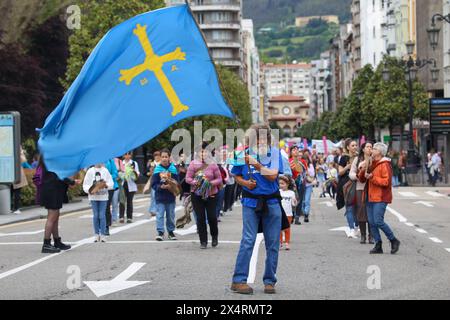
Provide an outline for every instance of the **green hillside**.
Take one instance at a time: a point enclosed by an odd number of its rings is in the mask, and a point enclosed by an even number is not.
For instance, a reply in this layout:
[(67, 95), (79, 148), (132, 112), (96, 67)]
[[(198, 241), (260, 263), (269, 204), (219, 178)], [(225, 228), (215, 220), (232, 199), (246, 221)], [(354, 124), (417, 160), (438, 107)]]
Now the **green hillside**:
[(321, 53), (329, 48), (329, 40), (336, 35), (338, 31), (338, 25), (331, 23), (327, 23), (322, 20), (312, 20), (307, 26), (302, 28), (292, 27), (277, 28), (266, 32), (258, 32), (256, 35), (256, 41), (263, 62), (278, 62), (293, 61), (293, 60), (310, 62), (311, 60), (318, 59)]
[(279, 24), (283, 22), (287, 24), (293, 24), (295, 17), (300, 16), (327, 15), (338, 15), (341, 22), (347, 22), (350, 18), (350, 8), (351, 0), (243, 0), (244, 11), (243, 13), (245, 18), (253, 19), (256, 27), (259, 28), (267, 24)]

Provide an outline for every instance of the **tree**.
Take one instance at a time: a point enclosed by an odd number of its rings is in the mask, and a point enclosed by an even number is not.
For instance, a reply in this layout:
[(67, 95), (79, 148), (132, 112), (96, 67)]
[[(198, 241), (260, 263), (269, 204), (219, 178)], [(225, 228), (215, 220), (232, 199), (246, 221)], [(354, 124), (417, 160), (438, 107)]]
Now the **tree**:
[(70, 54), (67, 63), (67, 70), (65, 78), (62, 82), (66, 90), (76, 78), (85, 62), (97, 44), (108, 31), (115, 26), (139, 14), (152, 10), (164, 7), (165, 5), (163, 0), (129, 0), (125, 1), (107, 0), (100, 1), (86, 1), (81, 3), (81, 9), (84, 14), (82, 28), (74, 32), (69, 39), (69, 48)]

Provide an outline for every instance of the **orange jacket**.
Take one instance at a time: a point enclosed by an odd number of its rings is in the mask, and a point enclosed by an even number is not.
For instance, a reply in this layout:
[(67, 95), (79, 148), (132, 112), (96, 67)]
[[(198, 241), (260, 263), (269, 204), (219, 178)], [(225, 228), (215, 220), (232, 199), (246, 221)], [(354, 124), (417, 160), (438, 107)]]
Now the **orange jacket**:
[[(387, 158), (382, 158), (381, 160), (373, 162), (370, 172), (374, 175), (370, 180), (369, 179), (367, 184), (368, 188), (368, 202), (375, 202), (392, 203), (392, 171), (391, 160)], [(358, 177), (361, 181), (365, 181), (365, 170), (361, 170)]]

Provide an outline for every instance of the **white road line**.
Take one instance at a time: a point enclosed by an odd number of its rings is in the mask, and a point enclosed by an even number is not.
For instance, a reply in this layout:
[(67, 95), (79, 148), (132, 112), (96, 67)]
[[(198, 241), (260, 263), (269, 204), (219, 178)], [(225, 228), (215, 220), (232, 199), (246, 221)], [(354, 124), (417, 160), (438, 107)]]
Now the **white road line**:
[(145, 205), (142, 205), (138, 206), (134, 206), (134, 209), (140, 209), (146, 207)]
[(403, 222), (407, 222), (407, 219), (398, 212), (390, 207), (388, 205), (387, 210), (398, 218), (400, 222), (405, 223)]
[(420, 233), (425, 234), (429, 233), (425, 230), (420, 228), (416, 228), (415, 230)]
[(415, 225), (413, 223), (409, 222), (405, 222), (406, 225), (410, 227), (414, 227)]
[[(94, 241), (94, 237), (90, 237), (81, 240), (76, 243), (70, 250), (66, 251), (61, 251), (60, 253), (52, 254), (19, 267), (10, 270), (0, 274), (0, 280), (30, 268), (41, 263), (58, 256), (65, 253), (73, 250), (85, 244), (91, 243)], [(129, 224), (125, 226), (116, 228), (110, 231), (111, 234), (116, 234), (139, 226), (156, 220), (155, 218), (147, 220), (142, 220)]]
[(401, 196), (405, 197), (409, 197), (416, 198), (418, 197), (418, 195), (412, 192), (398, 192)]
[(430, 195), (436, 198), (439, 197), (444, 197), (446, 196), (442, 194), (434, 191), (428, 191), (426, 192), (429, 196)]
[[(148, 240), (139, 240), (133, 241), (135, 240), (125, 241), (106, 241), (105, 244), (158, 244), (175, 243), (173, 244), (180, 243), (199, 243), (199, 240), (195, 239), (191, 240), (177, 240), (172, 241), (168, 240), (164, 241)], [(0, 244), (0, 246), (17, 245), (42, 245), (42, 242), (4, 242)], [(219, 240), (219, 244), (240, 244), (240, 241), (226, 240)], [(79, 244), (78, 242), (64, 242), (67, 244), (74, 245)], [(92, 242), (91, 241), (92, 245), (97, 245)], [(90, 243), (85, 243), (88, 244)]]
[(443, 241), (435, 237), (430, 237), (429, 239), (436, 243), (443, 243)]
[(40, 233), (44, 232), (44, 229), (35, 231), (28, 232), (24, 232), (6, 233), (0, 233), (0, 237), (13, 236), (31, 235), (39, 234)]
[(446, 252), (447, 250), (450, 254), (450, 248), (446, 248)]
[(260, 245), (264, 238), (264, 235), (260, 232), (257, 236), (253, 250), (250, 263), (248, 279), (247, 280), (248, 283), (253, 284), (255, 280), (256, 276), (256, 269), (258, 257), (258, 254)]
[(427, 207), (433, 207), (435, 206), (431, 203), (433, 202), (423, 201), (416, 201), (418, 202), (414, 202), (414, 204), (419, 204), (423, 205)]
[(328, 208), (329, 207), (333, 207), (333, 205), (331, 201), (325, 201), (327, 202), (322, 202), (319, 204), (326, 204)]

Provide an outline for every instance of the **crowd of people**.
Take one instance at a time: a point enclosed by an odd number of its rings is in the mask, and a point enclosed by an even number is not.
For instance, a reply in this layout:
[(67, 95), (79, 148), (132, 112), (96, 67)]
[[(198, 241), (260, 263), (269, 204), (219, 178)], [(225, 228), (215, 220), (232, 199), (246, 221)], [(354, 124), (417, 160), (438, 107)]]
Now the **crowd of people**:
[[(279, 249), (291, 250), (291, 226), (310, 222), (312, 193), (316, 187), (320, 198), (327, 197), (335, 199), (338, 210), (342, 209), (349, 228), (348, 238), (360, 238), (360, 244), (374, 244), (371, 254), (383, 253), (381, 230), (390, 242), (392, 255), (399, 250), (400, 242), (384, 219), (386, 208), (392, 201), (392, 188), (399, 185), (399, 177), (406, 162), (406, 154), (390, 152), (385, 144), (366, 141), (361, 146), (357, 140), (347, 139), (328, 154), (317, 153), (315, 149), (302, 148), (298, 145), (274, 146), (271, 140), (270, 128), (263, 125), (255, 125), (250, 129), (270, 132), (257, 135), (257, 148), (252, 148), (247, 140), (238, 150), (223, 146), (215, 152), (208, 151), (208, 143), (204, 142), (195, 148), (192, 158), (181, 155), (176, 162), (168, 149), (155, 151), (141, 174), (147, 177), (147, 183), (143, 191), (150, 194), (149, 214), (156, 219), (156, 241), (176, 241), (175, 228), (186, 225), (192, 213), (196, 223), (200, 249), (207, 249), (209, 242), (213, 248), (219, 246), (219, 223), (239, 198), (242, 203), (243, 232), (232, 281), (231, 290), (244, 294), (250, 294), (254, 291), (247, 283), (250, 261), (257, 234), (263, 232), (266, 248), (266, 268), (263, 279), (266, 293), (275, 293), (276, 275)], [(133, 199), (138, 190), (138, 181), (141, 171), (137, 162), (132, 159), (132, 153), (128, 152), (120, 158), (114, 158), (86, 169), (83, 179), (58, 179), (55, 173), (48, 171), (42, 158), (35, 163), (36, 173), (33, 181), (38, 187), (38, 202), (48, 210), (42, 253), (55, 253), (72, 248), (62, 242), (58, 229), (60, 210), (67, 199), (67, 189), (80, 184), (88, 197), (92, 207), (94, 241), (101, 243), (107, 241), (111, 227), (133, 222)], [(430, 179), (438, 172), (442, 162), (437, 153), (431, 153), (427, 167), (432, 171)], [(183, 201), (185, 216), (176, 220), (176, 201)]]

